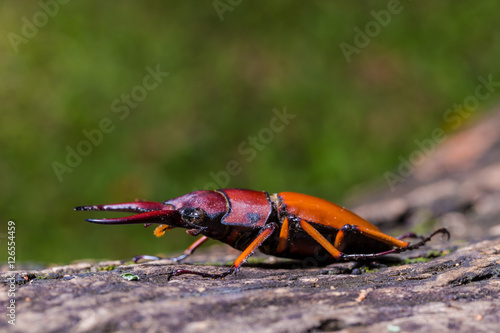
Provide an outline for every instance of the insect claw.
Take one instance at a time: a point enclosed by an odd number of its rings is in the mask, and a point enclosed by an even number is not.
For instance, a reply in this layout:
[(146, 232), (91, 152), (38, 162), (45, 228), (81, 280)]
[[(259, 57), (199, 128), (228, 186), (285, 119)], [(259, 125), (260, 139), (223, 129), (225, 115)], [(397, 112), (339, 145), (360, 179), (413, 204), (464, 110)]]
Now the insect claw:
[(449, 231), (445, 228), (442, 228), (435, 230), (432, 234), (427, 237), (424, 237), (424, 239), (426, 242), (428, 241), (434, 236), (438, 234), (446, 235), (448, 242), (450, 239), (450, 235)]

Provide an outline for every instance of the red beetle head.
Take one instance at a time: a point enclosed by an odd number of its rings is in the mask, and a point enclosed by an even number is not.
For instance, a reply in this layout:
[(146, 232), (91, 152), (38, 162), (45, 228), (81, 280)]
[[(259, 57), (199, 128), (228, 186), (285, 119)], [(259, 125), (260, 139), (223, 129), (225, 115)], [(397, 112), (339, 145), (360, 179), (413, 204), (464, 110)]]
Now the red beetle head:
[(132, 212), (139, 212), (139, 214), (121, 218), (103, 219), (87, 219), (88, 222), (103, 224), (144, 224), (148, 226), (154, 223), (165, 225), (171, 228), (178, 227), (201, 230), (211, 222), (215, 220), (219, 220), (227, 212), (227, 204), (225, 198), (221, 193), (214, 191), (196, 191), (180, 197), (163, 202), (154, 202), (140, 201), (124, 203), (102, 205), (84, 206), (76, 207), (75, 210), (94, 211), (109, 211)]

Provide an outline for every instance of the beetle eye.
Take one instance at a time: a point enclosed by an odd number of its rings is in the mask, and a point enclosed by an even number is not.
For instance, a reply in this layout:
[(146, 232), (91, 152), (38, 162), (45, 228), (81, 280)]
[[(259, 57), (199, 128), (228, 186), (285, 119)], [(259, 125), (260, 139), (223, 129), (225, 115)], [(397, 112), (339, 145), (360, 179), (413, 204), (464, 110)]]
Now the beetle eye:
[(185, 222), (192, 225), (198, 226), (204, 222), (206, 214), (204, 210), (199, 208), (187, 208), (182, 211), (182, 217)]

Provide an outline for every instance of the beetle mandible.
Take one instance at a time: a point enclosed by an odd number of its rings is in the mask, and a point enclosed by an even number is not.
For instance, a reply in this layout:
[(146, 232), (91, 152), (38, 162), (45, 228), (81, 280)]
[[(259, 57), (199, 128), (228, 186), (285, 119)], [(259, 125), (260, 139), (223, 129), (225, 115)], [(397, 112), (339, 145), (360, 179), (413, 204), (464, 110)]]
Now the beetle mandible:
[[(322, 248), (329, 253), (330, 259), (343, 260), (356, 260), (373, 258), (388, 254), (401, 252), (418, 248), (427, 242), (438, 233), (450, 236), (446, 228), (440, 228), (425, 238), (410, 232), (395, 238), (384, 234), (377, 227), (350, 211), (326, 200), (303, 194), (291, 192), (282, 192), (270, 195), (266, 192), (241, 189), (199, 190), (164, 202), (138, 201), (134, 202), (76, 207), (77, 211), (115, 211), (140, 213), (128, 217), (108, 219), (87, 219), (88, 222), (103, 224), (159, 224), (153, 233), (159, 238), (167, 230), (178, 227), (186, 228), (189, 235), (195, 236), (202, 235), (181, 256), (173, 259), (179, 261), (185, 258), (208, 239), (215, 239), (243, 251), (228, 270), (219, 274), (213, 274), (189, 270), (177, 270), (172, 272), (170, 277), (185, 274), (195, 274), (203, 277), (222, 278), (238, 270), (241, 265), (257, 249), (266, 254), (284, 258), (305, 259), (314, 255)], [(419, 242), (412, 244), (403, 240), (405, 238), (420, 238)], [(159, 259), (151, 256), (139, 256), (134, 259)]]

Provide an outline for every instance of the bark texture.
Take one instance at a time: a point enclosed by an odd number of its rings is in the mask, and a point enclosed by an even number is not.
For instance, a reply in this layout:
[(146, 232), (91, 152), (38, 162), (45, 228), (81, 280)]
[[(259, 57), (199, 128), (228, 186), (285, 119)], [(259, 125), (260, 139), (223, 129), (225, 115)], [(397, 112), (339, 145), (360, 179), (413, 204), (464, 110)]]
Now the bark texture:
[[(194, 276), (175, 277), (169, 280), (165, 273), (175, 268), (192, 268), (192, 265), (173, 264), (167, 261), (137, 265), (124, 265), (119, 262), (92, 264), (84, 263), (19, 274), (16, 296), (16, 326), (10, 327), (14, 332), (41, 331), (52, 332), (72, 330), (76, 332), (133, 331), (156, 332), (212, 332), (316, 332), (333, 331), (366, 332), (434, 332), (451, 330), (459, 332), (497, 332), (500, 321), (500, 238), (475, 243), (454, 245), (439, 242), (431, 248), (414, 251), (411, 256), (420, 256), (417, 262), (393, 260), (377, 261), (376, 265), (360, 265), (355, 263), (338, 263), (322, 267), (305, 268), (294, 262), (282, 262), (249, 264), (237, 275), (220, 280), (204, 279)], [(202, 260), (228, 259), (226, 253), (218, 253), (217, 248), (201, 255)], [(140, 281), (129, 281), (121, 277), (124, 272), (139, 276)], [(196, 266), (201, 271), (221, 271), (222, 267)], [(2, 304), (6, 302), (6, 290), (1, 291)], [(422, 258), (431, 259), (421, 263)]]

